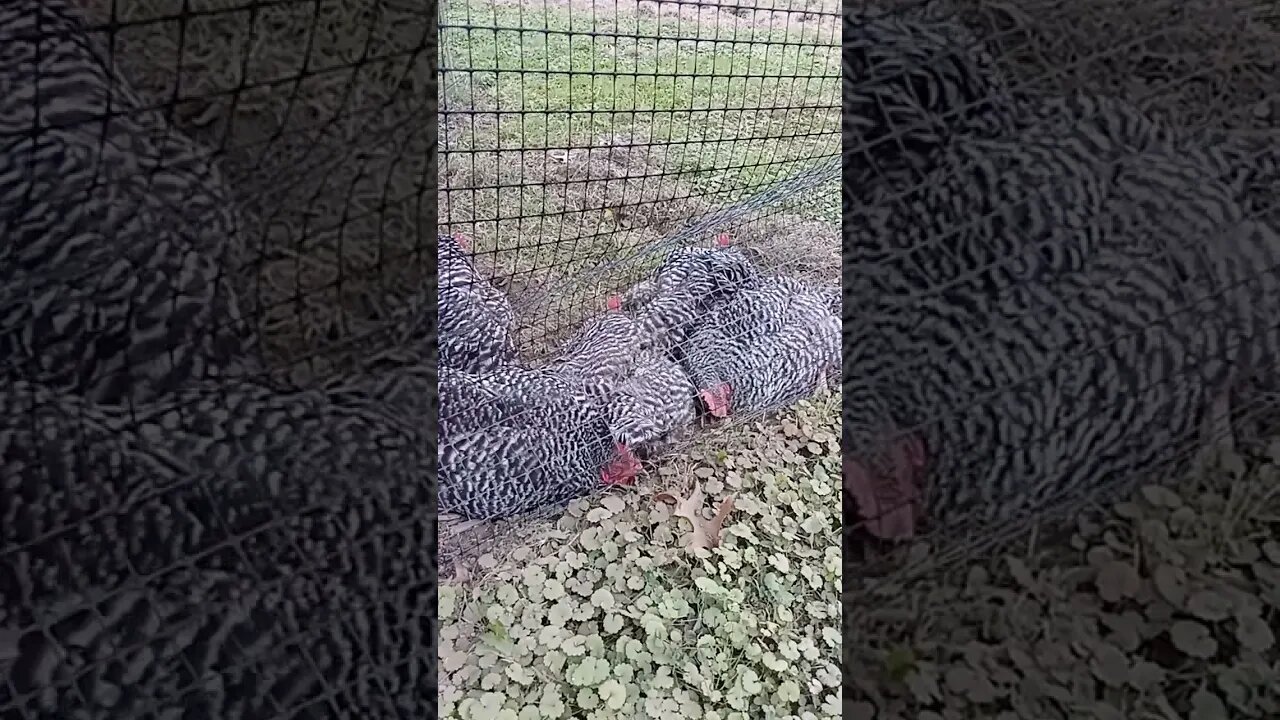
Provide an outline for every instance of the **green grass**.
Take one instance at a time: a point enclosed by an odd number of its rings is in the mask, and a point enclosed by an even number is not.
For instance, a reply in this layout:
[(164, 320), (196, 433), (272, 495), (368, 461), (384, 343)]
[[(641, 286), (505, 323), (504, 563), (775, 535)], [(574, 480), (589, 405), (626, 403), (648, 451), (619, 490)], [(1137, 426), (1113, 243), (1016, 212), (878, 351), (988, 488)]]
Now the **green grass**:
[[(475, 249), (506, 277), (527, 328), (523, 340), (544, 349), (610, 293), (625, 289), (658, 260), (655, 243), (690, 219), (748, 197), (838, 151), (838, 55), (832, 26), (757, 27), (735, 20), (705, 22), (570, 8), (568, 2), (539, 5), (477, 0), (449, 0), (441, 8), (441, 109), (460, 112), (442, 119), (441, 219), (472, 235)], [(839, 196), (833, 184), (787, 199), (784, 214), (763, 220), (747, 215), (737, 233), (745, 242), (758, 243), (804, 221), (818, 220), (832, 228), (813, 242), (838, 243)], [(784, 247), (773, 266), (792, 265), (797, 249)], [(602, 271), (602, 262), (619, 265)]]
[(694, 175), (694, 189), (707, 192), (771, 182), (795, 171), (793, 167), (769, 164), (832, 152), (838, 127), (838, 48), (816, 44), (816, 31), (745, 28), (736, 33), (752, 42), (729, 42), (735, 33), (709, 24), (621, 15), (592, 19), (590, 14), (553, 6), (536, 13), (513, 6), (453, 1), (442, 6), (442, 23), (483, 27), (448, 27), (442, 31), (441, 63), (456, 70), (441, 73), (449, 107), (498, 113), (491, 131), (465, 138), (470, 149), (584, 148), (599, 143), (602, 137), (623, 135), (635, 142), (680, 143), (685, 147), (669, 170)]

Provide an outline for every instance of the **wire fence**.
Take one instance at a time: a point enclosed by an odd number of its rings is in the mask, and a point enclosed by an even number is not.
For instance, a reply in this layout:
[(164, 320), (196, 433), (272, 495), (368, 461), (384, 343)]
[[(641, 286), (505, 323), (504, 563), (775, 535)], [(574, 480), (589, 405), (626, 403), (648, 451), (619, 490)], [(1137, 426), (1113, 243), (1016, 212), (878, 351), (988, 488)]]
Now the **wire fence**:
[[(1256, 3), (1020, 3), (1016, 5), (930, 2), (848, 7), (844, 43), (844, 395), (846, 608), (884, 603), (927, 573), (943, 574), (977, 554), (1020, 540), (1040, 547), (1069, 539), (1081, 512), (1143, 482), (1166, 483), (1225, 442), (1248, 464), (1266, 454), (1275, 430), (1276, 271), (1280, 256), (1275, 210), (1277, 156), (1275, 51), (1263, 41), (1280, 31), (1274, 9)], [(1053, 698), (1010, 698), (987, 705), (1031, 717), (1057, 716)], [(846, 676), (846, 702), (889, 706), (857, 673)], [(857, 618), (845, 613), (846, 663), (865, 642)], [(906, 617), (929, 609), (900, 608)]]
[(0, 273), (0, 362), (5, 374), (0, 450), (0, 714), (7, 718), (207, 717), (248, 718), (418, 715), (436, 702), (435, 646), (435, 350), (421, 347), (392, 370), (368, 373), (358, 366), (434, 273), (435, 16), (424, 7), (378, 2), (217, 2), (20, 0), (0, 6)]
[[(441, 511), (481, 521), (553, 506), (607, 483), (632, 483), (645, 461), (677, 449), (703, 421), (737, 422), (810, 395), (835, 374), (838, 349), (838, 6), (830, 3), (558, 2), (554, 0), (499, 3), (454, 1), (442, 4), (440, 26), (440, 230), (458, 241), (456, 261), (441, 261)], [(442, 557), (462, 562), (486, 549), (464, 531), (442, 533)]]
[[(441, 223), (475, 238), (474, 254), (520, 299), (521, 338), (535, 354), (545, 354), (590, 310), (601, 309), (605, 298), (637, 281), (673, 249), (729, 233), (746, 245), (766, 249), (765, 269), (787, 264), (831, 282), (837, 265), (835, 167), (838, 160), (837, 7), (817, 4), (763, 3), (747, 5), (688, 2), (632, 2), (472, 4), (457, 2), (441, 6)], [(800, 174), (804, 179), (771, 196), (763, 191)], [(812, 166), (828, 160), (826, 175)]]

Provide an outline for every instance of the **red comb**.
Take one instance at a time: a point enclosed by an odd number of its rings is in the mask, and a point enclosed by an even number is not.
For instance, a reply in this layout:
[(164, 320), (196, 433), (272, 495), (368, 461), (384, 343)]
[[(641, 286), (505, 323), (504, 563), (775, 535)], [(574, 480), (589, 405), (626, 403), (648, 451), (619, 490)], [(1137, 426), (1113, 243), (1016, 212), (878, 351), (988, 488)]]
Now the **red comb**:
[(722, 233), (717, 236), (716, 241), (717, 244), (722, 247), (726, 247), (731, 244), (731, 240), (730, 236), (726, 233)]
[(462, 233), (458, 232), (454, 234), (455, 239), (464, 250), (469, 250), (470, 238), (466, 235)]
[(619, 310), (621, 306), (621, 301), (618, 295), (612, 295), (607, 300), (606, 305), (609, 310)]

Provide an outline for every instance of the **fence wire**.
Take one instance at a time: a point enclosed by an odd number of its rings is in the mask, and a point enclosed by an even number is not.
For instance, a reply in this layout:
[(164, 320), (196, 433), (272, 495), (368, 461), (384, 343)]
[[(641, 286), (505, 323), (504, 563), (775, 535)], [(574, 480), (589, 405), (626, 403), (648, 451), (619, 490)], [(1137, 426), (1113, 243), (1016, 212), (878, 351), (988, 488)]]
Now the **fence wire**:
[[(433, 342), (416, 342), (393, 365), (372, 363), (369, 356), (402, 352), (382, 339), (398, 317), (428, 291), (435, 264), (435, 15), (425, 6), (385, 2), (196, 2), (157, 0), (17, 0), (0, 5), (0, 363), (5, 375), (0, 395), (0, 716), (7, 718), (221, 717), (421, 717), (436, 701), (435, 363)], [(435, 322), (426, 322), (413, 339), (429, 341)]]
[[(844, 9), (844, 385), (846, 650), (862, 644), (856, 608), (887, 601), (894, 590), (1036, 531), (1040, 543), (1071, 531), (1077, 514), (1142, 482), (1164, 482), (1188, 470), (1223, 441), (1247, 458), (1261, 455), (1274, 435), (1280, 245), (1274, 199), (1280, 186), (1275, 45), (1280, 18), (1262, 3), (975, 3), (951, 2), (865, 4)], [(1014, 699), (1004, 710), (1028, 717), (1058, 717), (1064, 707)], [(846, 676), (846, 701), (885, 705), (861, 678)], [(928, 609), (900, 608), (908, 616)]]
[[(508, 4), (453, 0), (440, 6), (440, 242), (454, 249), (440, 270), (441, 394), (440, 509), (475, 522), (552, 507), (606, 484), (634, 482), (643, 463), (674, 451), (701, 425), (738, 422), (813, 394), (836, 378), (839, 328), (838, 231), (839, 119), (838, 4), (816, 2), (731, 3), (525, 0)], [(477, 552), (466, 533), (446, 543), (442, 532), (442, 558)]]

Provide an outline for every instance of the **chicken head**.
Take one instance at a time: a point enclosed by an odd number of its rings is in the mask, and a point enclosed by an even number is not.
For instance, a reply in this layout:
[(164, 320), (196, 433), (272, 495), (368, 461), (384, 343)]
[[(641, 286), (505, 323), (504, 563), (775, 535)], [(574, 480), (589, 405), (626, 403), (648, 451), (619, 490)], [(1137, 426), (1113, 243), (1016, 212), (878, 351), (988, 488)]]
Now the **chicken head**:
[(641, 469), (641, 463), (633, 451), (625, 443), (615, 443), (615, 452), (613, 457), (601, 471), (601, 482), (606, 485), (629, 485), (633, 484)]

